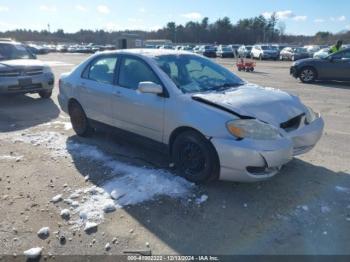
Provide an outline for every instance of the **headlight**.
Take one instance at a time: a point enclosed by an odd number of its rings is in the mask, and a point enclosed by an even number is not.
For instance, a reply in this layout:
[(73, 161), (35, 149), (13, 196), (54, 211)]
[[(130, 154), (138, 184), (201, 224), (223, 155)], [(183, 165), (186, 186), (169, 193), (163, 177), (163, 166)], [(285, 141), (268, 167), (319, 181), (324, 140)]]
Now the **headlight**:
[(278, 138), (281, 137), (280, 134), (276, 128), (268, 124), (266, 124), (257, 120), (253, 119), (249, 119), (245, 120), (237, 120), (229, 121), (226, 125), (229, 132), (236, 137), (241, 138), (249, 138), (259, 140), (273, 140)]
[(50, 67), (48, 66), (44, 66), (43, 71), (43, 73), (52, 73), (52, 71)]
[(314, 112), (312, 108), (308, 107), (307, 108), (305, 122), (306, 124), (310, 124), (311, 123), (316, 119), (317, 119), (318, 115), (317, 117), (317, 113)]

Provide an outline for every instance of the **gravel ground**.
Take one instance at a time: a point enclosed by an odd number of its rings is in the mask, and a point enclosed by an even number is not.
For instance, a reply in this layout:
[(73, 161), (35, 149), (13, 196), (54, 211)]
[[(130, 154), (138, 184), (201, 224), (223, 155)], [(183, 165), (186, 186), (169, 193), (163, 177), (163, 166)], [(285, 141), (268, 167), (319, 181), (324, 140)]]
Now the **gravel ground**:
[[(303, 102), (322, 114), (326, 122), (325, 135), (313, 151), (288, 163), (277, 176), (268, 181), (252, 184), (218, 182), (205, 186), (195, 186), (172, 177), (168, 158), (160, 151), (116, 132), (101, 131), (88, 139), (77, 138), (72, 131), (67, 115), (60, 111), (57, 101), (57, 87), (51, 100), (42, 100), (36, 95), (9, 97), (0, 97), (0, 225), (0, 255), (22, 255), (25, 250), (35, 247), (43, 247), (43, 255), (121, 254), (125, 251), (150, 251), (157, 254), (350, 254), (350, 99), (350, 83), (327, 82), (305, 85), (289, 76), (290, 62), (259, 61), (255, 73), (236, 72), (244, 79), (265, 86), (277, 88), (299, 95)], [(87, 57), (86, 55), (64, 54), (51, 54), (38, 57), (52, 65), (57, 81), (60, 74), (67, 71)], [(86, 233), (78, 217), (85, 215), (81, 211), (91, 199), (97, 203), (94, 210), (99, 226), (92, 232)], [(111, 180), (122, 191), (116, 198), (120, 205), (116, 211), (104, 214), (100, 207), (108, 202), (100, 188), (107, 190)], [(62, 194), (63, 200), (76, 192), (79, 208), (66, 201), (51, 202), (53, 197)], [(42, 240), (36, 233), (43, 227), (49, 227), (50, 235)], [(217, 61), (232, 69), (235, 61), (229, 59)], [(63, 220), (60, 214), (66, 208), (71, 214), (71, 220)], [(144, 172), (147, 176), (138, 176)]]

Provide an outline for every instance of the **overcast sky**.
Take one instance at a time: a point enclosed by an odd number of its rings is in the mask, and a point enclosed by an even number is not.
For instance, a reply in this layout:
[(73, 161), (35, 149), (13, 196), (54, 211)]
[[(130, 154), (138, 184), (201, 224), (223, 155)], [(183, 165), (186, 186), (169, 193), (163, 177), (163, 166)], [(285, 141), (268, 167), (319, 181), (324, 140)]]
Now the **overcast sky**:
[(190, 20), (200, 20), (204, 17), (209, 17), (210, 21), (214, 21), (219, 18), (227, 16), (234, 22), (242, 18), (248, 18), (262, 14), (268, 16), (273, 12), (277, 13), (279, 20), (286, 24), (286, 32), (293, 34), (313, 34), (319, 31), (325, 31), (338, 32), (344, 30), (350, 30), (350, 1), (346, 0), (335, 1), (325, 0), (257, 0), (240, 1), (234, 0), (174, 0), (170, 1), (158, 0), (106, 0), (102, 1), (82, 0), (78, 1), (60, 0), (0, 0), (0, 31), (22, 28), (39, 30), (47, 29), (47, 24), (51, 25), (51, 30), (63, 29), (67, 32), (74, 32), (80, 29), (95, 29), (116, 30), (133, 29), (152, 30), (160, 28), (170, 21), (183, 24)]

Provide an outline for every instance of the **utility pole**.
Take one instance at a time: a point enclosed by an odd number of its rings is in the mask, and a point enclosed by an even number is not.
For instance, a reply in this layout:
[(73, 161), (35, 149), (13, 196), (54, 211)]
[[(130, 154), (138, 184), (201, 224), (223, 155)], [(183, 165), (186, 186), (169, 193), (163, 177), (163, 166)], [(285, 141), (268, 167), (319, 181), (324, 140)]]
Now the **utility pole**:
[(48, 22), (47, 26), (49, 34), (50, 32), (50, 24)]

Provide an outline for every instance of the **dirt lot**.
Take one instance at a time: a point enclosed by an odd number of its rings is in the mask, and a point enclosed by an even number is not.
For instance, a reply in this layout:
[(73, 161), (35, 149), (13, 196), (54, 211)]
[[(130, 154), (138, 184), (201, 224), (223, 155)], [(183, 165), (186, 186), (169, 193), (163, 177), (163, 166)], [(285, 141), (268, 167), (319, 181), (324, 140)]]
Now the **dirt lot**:
[[(164, 154), (143, 144), (108, 131), (100, 131), (89, 139), (76, 138), (69, 124), (69, 118), (61, 112), (57, 102), (57, 87), (51, 100), (42, 100), (36, 95), (10, 97), (0, 97), (0, 255), (22, 254), (24, 250), (34, 247), (43, 247), (43, 255), (94, 254), (119, 254), (127, 250), (150, 250), (155, 254), (350, 254), (350, 83), (326, 83), (304, 85), (289, 76), (289, 62), (259, 61), (255, 73), (237, 72), (241, 77), (251, 82), (298, 94), (307, 105), (322, 113), (326, 123), (325, 134), (315, 149), (304, 156), (296, 158), (284, 167), (279, 175), (268, 181), (256, 184), (244, 184), (220, 182), (205, 186), (195, 186), (169, 175), (169, 160)], [(84, 59), (86, 55), (64, 54), (51, 54), (39, 57), (52, 65), (57, 80), (61, 73), (69, 70)], [(101, 210), (101, 205), (109, 205), (100, 187), (107, 188), (111, 183), (118, 189), (116, 200), (121, 205), (116, 211), (105, 214)], [(91, 211), (99, 224), (95, 233), (86, 234), (79, 219)], [(43, 227), (50, 227), (50, 236), (43, 241), (37, 235), (37, 231)], [(60, 211), (67, 208), (71, 213), (71, 220), (61, 219)], [(234, 60), (217, 60), (224, 65), (233, 68)], [(52, 202), (52, 198), (60, 193), (65, 201)], [(108, 242), (112, 248), (104, 248)]]

